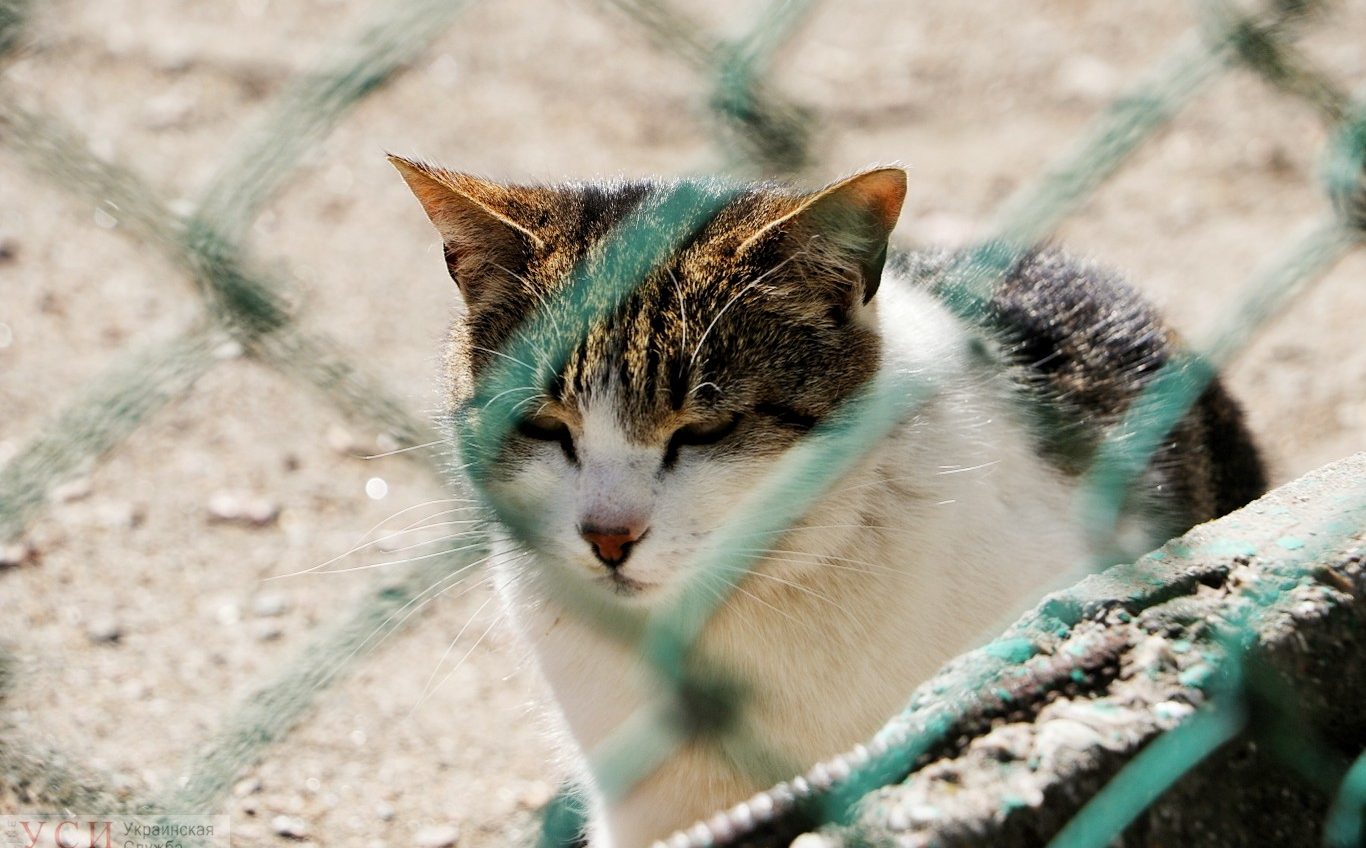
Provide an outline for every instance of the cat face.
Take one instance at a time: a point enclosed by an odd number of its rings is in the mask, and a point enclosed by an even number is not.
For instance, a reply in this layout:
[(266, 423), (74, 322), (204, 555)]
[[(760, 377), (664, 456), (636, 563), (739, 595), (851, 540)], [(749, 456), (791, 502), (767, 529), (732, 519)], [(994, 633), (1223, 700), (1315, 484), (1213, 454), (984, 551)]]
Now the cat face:
[[(520, 544), (539, 554), (533, 567), (561, 568), (622, 598), (660, 598), (686, 577), (697, 554), (785, 450), (838, 408), (879, 366), (879, 341), (871, 311), (890, 232), (904, 196), (904, 173), (891, 169), (868, 172), (807, 196), (773, 185), (615, 183), (548, 187), (503, 186), (405, 160), (394, 160), (443, 238), (448, 267), (466, 306), (452, 329), (447, 362), (450, 410), (466, 434), (478, 433), (482, 422), (505, 421), (495, 440), (465, 439), (461, 460), (477, 469), (479, 487)], [(641, 224), (648, 228), (686, 228), (668, 234), (674, 247), (637, 279), (614, 286), (612, 234)], [(662, 213), (684, 195), (706, 212), (681, 225)]]

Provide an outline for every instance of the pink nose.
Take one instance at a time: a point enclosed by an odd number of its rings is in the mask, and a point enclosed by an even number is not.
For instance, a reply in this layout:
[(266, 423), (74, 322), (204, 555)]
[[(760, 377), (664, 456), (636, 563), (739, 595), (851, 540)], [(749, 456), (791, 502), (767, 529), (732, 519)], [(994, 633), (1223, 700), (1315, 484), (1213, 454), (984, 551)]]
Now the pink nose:
[(580, 534), (590, 544), (599, 560), (610, 567), (620, 566), (627, 559), (634, 544), (644, 536), (647, 529), (641, 525), (622, 527), (605, 527), (586, 523), (580, 526)]

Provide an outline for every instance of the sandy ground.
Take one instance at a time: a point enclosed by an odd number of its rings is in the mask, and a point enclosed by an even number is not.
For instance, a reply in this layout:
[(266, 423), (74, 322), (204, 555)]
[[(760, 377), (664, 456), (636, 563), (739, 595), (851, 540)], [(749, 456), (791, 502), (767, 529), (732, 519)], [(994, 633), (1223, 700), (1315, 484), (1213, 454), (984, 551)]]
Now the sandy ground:
[[(0, 641), (20, 658), (19, 688), (1, 705), (7, 721), (139, 794), (172, 790), (185, 757), (243, 699), (367, 591), (375, 571), (262, 582), (344, 553), (368, 528), (404, 508), (442, 496), (434, 482), (400, 458), (361, 461), (380, 435), (341, 417), (311, 394), (252, 362), (231, 358), (63, 493), (30, 530), (36, 558), (0, 571)], [(252, 247), (297, 278), (311, 328), (330, 332), (415, 409), (434, 410), (438, 343), (454, 297), (426, 222), (381, 155), (388, 149), (511, 180), (693, 172), (717, 161), (703, 111), (708, 84), (619, 15), (582, 1), (473, 2), (407, 75), (360, 107), (299, 171), (251, 230)], [(1067, 147), (1099, 109), (1193, 25), (1186, 2), (1119, 3), (858, 0), (826, 5), (780, 57), (775, 84), (820, 117), (818, 180), (879, 161), (910, 166), (910, 193), (898, 238), (908, 242), (960, 242), (976, 234), (997, 204)], [(450, 826), (470, 848), (515, 844), (562, 773), (537, 717), (538, 683), (510, 633), (496, 625), (460, 666), (454, 663), (499, 615), (477, 580), (438, 603), (322, 699), (312, 719), (249, 774), (230, 802), (237, 845), (285, 843), (274, 820), (292, 816), (303, 840), (319, 845), (437, 844)], [(4, 71), (11, 85), (80, 128), (98, 154), (129, 163), (169, 200), (193, 198), (229, 149), (235, 131), (324, 45), (364, 17), (365, 5), (345, 0), (198, 2), (186, 0), (39, 3), (33, 51)], [(1061, 242), (1127, 270), (1193, 340), (1210, 330), (1250, 274), (1328, 209), (1317, 180), (1325, 133), (1313, 111), (1242, 71), (1217, 81), (1061, 230)], [(65, 399), (131, 348), (170, 338), (192, 322), (200, 305), (176, 269), (119, 233), (116, 218), (66, 197), (0, 154), (0, 463), (21, 449)], [(1281, 481), (1366, 446), (1365, 254), (1358, 252), (1287, 310), (1232, 367), (1230, 377)], [(1305, 48), (1350, 89), (1366, 83), (1366, 1), (1345, 0)], [(279, 518), (259, 528), (212, 522), (209, 508), (224, 492), (262, 500)], [(760, 6), (711, 0), (687, 5), (708, 28), (738, 34)], [(362, 565), (405, 556), (380, 552), (347, 560)], [(371, 477), (386, 482), (382, 499), (366, 495)], [(428, 679), (447, 680), (424, 699)], [(448, 657), (450, 640), (474, 620)]]

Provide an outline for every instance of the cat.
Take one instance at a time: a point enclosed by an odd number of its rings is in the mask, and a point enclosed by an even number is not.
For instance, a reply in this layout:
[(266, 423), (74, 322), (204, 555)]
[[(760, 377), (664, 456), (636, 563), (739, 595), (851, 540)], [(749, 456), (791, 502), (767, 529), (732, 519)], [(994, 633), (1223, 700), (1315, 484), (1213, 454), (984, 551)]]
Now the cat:
[[(743, 686), (743, 734), (693, 735), (629, 788), (617, 791), (584, 774), (594, 848), (641, 848), (871, 736), (937, 667), (1089, 563), (1098, 552), (1076, 507), (1082, 472), (1105, 431), (1178, 348), (1176, 338), (1134, 291), (1110, 273), (1047, 248), (1013, 262), (980, 315), (964, 317), (943, 296), (955, 254), (888, 250), (907, 186), (900, 168), (873, 168), (810, 193), (771, 183), (617, 181), (546, 186), (506, 185), (391, 156), (438, 231), (464, 307), (449, 335), (446, 400), (455, 423), (482, 415), (478, 381), (494, 371), (517, 334), (572, 324), (561, 295), (577, 272), (592, 294), (608, 236), (627, 219), (667, 228), (663, 209), (683, 186), (710, 205), (707, 215), (550, 365), (543, 381), (509, 397), (519, 417), (500, 445), (481, 457), (459, 444), (461, 462), (484, 462), (481, 489), (497, 517), (509, 504), (535, 520), (520, 531), (491, 519), (495, 585), (551, 688), (582, 762), (664, 688), (635, 646), (614, 637), (604, 620), (618, 607), (653, 615), (688, 582), (690, 562), (783, 456), (826, 423), (879, 374), (911, 375), (934, 390), (876, 443), (782, 535), (754, 538), (752, 571), (723, 577), (729, 596), (702, 629), (696, 648)], [(1262, 494), (1266, 473), (1237, 405), (1216, 378), (1151, 459), (1120, 522), (1134, 553)]]

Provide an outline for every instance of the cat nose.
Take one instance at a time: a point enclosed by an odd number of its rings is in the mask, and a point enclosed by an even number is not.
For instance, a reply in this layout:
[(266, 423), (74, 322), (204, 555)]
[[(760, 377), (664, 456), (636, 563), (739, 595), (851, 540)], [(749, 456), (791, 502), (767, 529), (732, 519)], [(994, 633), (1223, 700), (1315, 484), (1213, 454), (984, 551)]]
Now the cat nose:
[(579, 529), (581, 536), (589, 543), (598, 559), (610, 568), (619, 567), (629, 556), (632, 548), (648, 531), (643, 525), (608, 527), (584, 523)]

